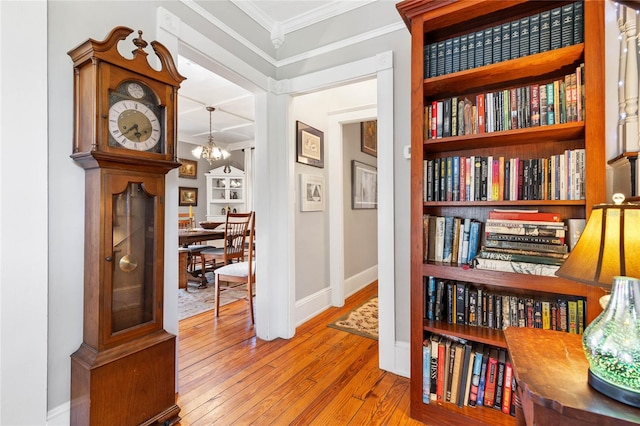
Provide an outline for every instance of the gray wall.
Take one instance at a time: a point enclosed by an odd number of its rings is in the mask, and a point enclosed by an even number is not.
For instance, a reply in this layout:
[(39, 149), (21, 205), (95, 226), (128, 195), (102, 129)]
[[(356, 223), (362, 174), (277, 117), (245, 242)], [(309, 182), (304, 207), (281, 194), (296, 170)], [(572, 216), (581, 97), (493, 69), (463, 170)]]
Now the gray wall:
[[(163, 6), (186, 23), (264, 74), (276, 78), (306, 74), (312, 71), (370, 56), (393, 49), (395, 65), (395, 93), (393, 101), (395, 125), (394, 142), (395, 162), (395, 223), (389, 226), (395, 226), (396, 304), (396, 340), (409, 341), (409, 317), (408, 312), (409, 290), (409, 164), (401, 158), (402, 146), (409, 144), (409, 121), (410, 113), (409, 66), (410, 38), (406, 29), (364, 43), (284, 67), (277, 77), (275, 67), (249, 50), (238, 41), (216, 28), (182, 3), (175, 1), (99, 1), (55, 1), (48, 3), (48, 39), (49, 181), (49, 259), (48, 293), (49, 297), (48, 330), (49, 335), (47, 381), (48, 406), (50, 410), (69, 402), (70, 355), (78, 348), (82, 340), (83, 235), (84, 217), (84, 171), (69, 158), (72, 133), (72, 63), (66, 52), (88, 38), (102, 40), (113, 27), (121, 25), (143, 30), (145, 39), (152, 40), (159, 38), (155, 33), (157, 7)], [(297, 234), (301, 236), (295, 245), (307, 248), (303, 255), (297, 253), (296, 278), (296, 301), (327, 286), (328, 272), (326, 247), (327, 239), (326, 218), (306, 213), (296, 216)], [(251, 40), (264, 39), (264, 31), (227, 1), (199, 2)], [(322, 44), (323, 33), (330, 34), (338, 29), (317, 27), (307, 42), (309, 49)], [(399, 19), (393, 2), (374, 2), (371, 7), (379, 7), (393, 20)], [(315, 127), (326, 131), (326, 112), (318, 122), (313, 115), (299, 118)], [(310, 167), (295, 164), (296, 180), (301, 170)], [(170, 173), (169, 181), (177, 183), (177, 170)]]
[(343, 174), (344, 178), (343, 187), (344, 223), (344, 279), (348, 278), (376, 265), (378, 261), (377, 209), (352, 209), (352, 159), (373, 166), (377, 166), (377, 158), (368, 154), (362, 153), (360, 141), (361, 133), (360, 122), (343, 125)]

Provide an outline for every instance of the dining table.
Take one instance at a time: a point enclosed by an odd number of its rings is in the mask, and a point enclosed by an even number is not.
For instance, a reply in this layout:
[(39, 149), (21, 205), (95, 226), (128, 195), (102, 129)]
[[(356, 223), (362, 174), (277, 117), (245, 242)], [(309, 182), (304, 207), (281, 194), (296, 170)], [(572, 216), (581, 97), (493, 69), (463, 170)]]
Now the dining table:
[(192, 244), (205, 241), (223, 239), (224, 237), (224, 229), (220, 229), (216, 228), (214, 229), (195, 228), (191, 229), (183, 229), (179, 230), (178, 234), (179, 240), (179, 246), (186, 247), (190, 244)]
[(192, 256), (188, 248), (190, 244), (202, 243), (208, 241), (224, 239), (224, 227), (220, 228), (208, 229), (203, 228), (179, 229), (178, 233), (179, 245), (178, 253), (179, 275), (178, 287), (186, 290), (189, 277), (188, 266), (191, 261), (190, 257)]

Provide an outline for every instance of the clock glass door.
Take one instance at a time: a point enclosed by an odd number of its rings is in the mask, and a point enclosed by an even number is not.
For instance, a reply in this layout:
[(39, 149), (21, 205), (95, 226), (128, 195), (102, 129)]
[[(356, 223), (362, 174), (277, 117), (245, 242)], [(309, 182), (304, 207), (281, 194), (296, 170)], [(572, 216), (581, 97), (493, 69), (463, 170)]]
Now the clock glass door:
[(143, 183), (137, 182), (128, 182), (125, 191), (112, 195), (113, 209), (113, 220), (112, 231), (113, 253), (111, 265), (112, 281), (111, 325), (113, 334), (133, 327), (154, 321), (155, 280), (156, 238), (156, 229), (155, 210), (156, 196), (147, 192)]

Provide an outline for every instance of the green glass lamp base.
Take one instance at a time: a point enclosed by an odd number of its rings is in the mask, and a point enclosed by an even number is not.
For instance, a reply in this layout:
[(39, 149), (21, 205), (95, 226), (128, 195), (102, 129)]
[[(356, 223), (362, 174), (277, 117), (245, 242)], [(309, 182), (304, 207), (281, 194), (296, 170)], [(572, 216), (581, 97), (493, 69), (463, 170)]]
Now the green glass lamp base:
[(613, 399), (628, 405), (640, 408), (640, 393), (635, 392), (615, 386), (605, 381), (598, 377), (589, 370), (588, 377), (588, 382), (590, 386), (599, 392)]

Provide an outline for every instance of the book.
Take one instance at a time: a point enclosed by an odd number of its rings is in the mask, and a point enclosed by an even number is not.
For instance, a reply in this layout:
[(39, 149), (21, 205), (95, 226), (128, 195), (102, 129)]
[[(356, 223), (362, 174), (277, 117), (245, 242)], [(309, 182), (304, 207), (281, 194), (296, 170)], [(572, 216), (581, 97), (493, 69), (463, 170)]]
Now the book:
[(435, 320), (436, 284), (435, 277), (431, 276), (424, 278), (427, 283), (427, 288), (426, 295), (427, 293), (425, 315), (427, 319), (432, 321)]
[(506, 354), (505, 350), (500, 349), (498, 352), (497, 367), (497, 377), (496, 381), (494, 403), (493, 407), (501, 411), (503, 399), (504, 385), (504, 375), (506, 359)]
[(565, 259), (559, 258), (525, 254), (513, 253), (505, 253), (497, 251), (493, 251), (486, 249), (479, 250), (479, 257), (485, 259), (491, 259), (518, 262), (524, 262), (537, 263), (551, 265), (562, 265)]
[(480, 383), (480, 378), (483, 360), (484, 346), (482, 343), (476, 343), (474, 350), (475, 355), (474, 360), (472, 371), (472, 376), (469, 395), (468, 402), (468, 406), (475, 406), (477, 401), (478, 391)]
[(462, 380), (462, 372), (463, 368), (465, 347), (462, 343), (455, 343), (453, 352), (454, 352), (453, 366), (451, 370), (451, 378), (450, 389), (449, 402), (456, 404), (458, 403), (458, 395), (460, 388), (460, 384)]
[(459, 324), (466, 324), (465, 310), (466, 304), (465, 295), (467, 291), (467, 288), (465, 284), (461, 282), (454, 283), (455, 289), (455, 318), (454, 323)]
[(496, 348), (492, 348), (489, 355), (486, 370), (486, 376), (485, 383), (483, 405), (489, 407), (493, 407), (495, 400), (496, 385), (497, 381), (498, 373), (498, 352)]
[(445, 238), (445, 217), (439, 216), (435, 218), (435, 234), (434, 232), (435, 240), (435, 262), (443, 262), (443, 257)]
[(481, 238), (480, 234), (481, 230), (481, 223), (477, 221), (470, 221), (469, 242), (467, 262), (469, 263), (475, 258), (478, 251)]
[(430, 352), (431, 348), (430, 343), (427, 339), (423, 344), (423, 403), (428, 404), (430, 401), (431, 377), (430, 373), (431, 357)]
[(437, 224), (436, 223), (436, 216), (430, 215), (428, 217), (428, 230), (427, 234), (429, 235), (427, 246), (427, 261), (431, 262), (435, 262), (435, 258), (436, 228)]
[(555, 272), (561, 267), (557, 265), (550, 265), (526, 262), (521, 262), (501, 260), (478, 258), (476, 258), (474, 267), (477, 269), (506, 272), (554, 277), (556, 276)]
[(439, 344), (440, 336), (433, 334), (430, 338), (431, 349), (430, 353), (431, 357), (430, 364), (430, 400), (435, 401), (437, 398), (437, 388), (438, 368)]
[(504, 373), (504, 380), (502, 401), (501, 410), (503, 413), (508, 414), (510, 413), (510, 409), (512, 398), (512, 388), (513, 374), (513, 370), (511, 362), (507, 359), (505, 362)]
[(540, 212), (536, 210), (519, 210), (499, 209), (495, 209), (489, 212), (488, 217), (490, 219), (500, 219), (513, 220), (534, 221), (561, 222), (561, 216), (559, 213), (549, 212)]
[(453, 246), (454, 222), (454, 217), (450, 216), (446, 216), (444, 219), (444, 235), (443, 246), (442, 263), (451, 263), (452, 257)]
[(464, 406), (468, 398), (469, 386), (468, 387), (469, 382), (471, 367), (470, 368), (472, 345), (469, 343), (465, 343), (462, 347), (461, 370), (460, 372), (459, 383), (456, 402), (459, 407)]
[[(564, 242), (565, 239), (561, 237), (522, 235), (504, 234), (498, 233), (485, 233), (487, 247), (519, 248), (532, 250), (558, 252), (563, 253), (567, 253), (568, 249)], [(521, 243), (519, 244), (511, 244), (501, 245), (497, 243)]]
[(454, 358), (455, 354), (455, 346), (451, 340), (447, 338), (445, 341), (444, 366), (444, 380), (443, 397), (442, 401), (446, 402), (450, 401), (451, 383), (453, 364), (452, 362)]
[(470, 351), (468, 362), (466, 364), (467, 369), (467, 373), (465, 381), (465, 385), (464, 394), (462, 395), (463, 401), (463, 406), (469, 405), (469, 402), (471, 387), (473, 371), (473, 367), (475, 362), (476, 355), (472, 347)]
[(436, 386), (436, 402), (443, 402), (445, 394), (444, 395), (445, 385), (445, 371), (446, 365), (445, 358), (449, 358), (446, 355), (446, 346), (445, 339), (441, 339), (438, 343), (437, 373)]
[(486, 381), (487, 369), (489, 357), (491, 349), (489, 346), (485, 346), (483, 351), (481, 368), (478, 389), (476, 401), (476, 405), (483, 406), (484, 404), (484, 400)]
[[(528, 250), (510, 248), (494, 247), (490, 247), (484, 246), (482, 250), (487, 250), (496, 253), (517, 254), (521, 255), (538, 256), (548, 257), (563, 260), (567, 258), (569, 254), (567, 253), (552, 252)], [(508, 260), (513, 260), (512, 258)]]

